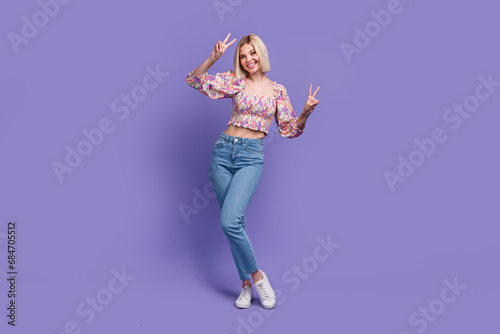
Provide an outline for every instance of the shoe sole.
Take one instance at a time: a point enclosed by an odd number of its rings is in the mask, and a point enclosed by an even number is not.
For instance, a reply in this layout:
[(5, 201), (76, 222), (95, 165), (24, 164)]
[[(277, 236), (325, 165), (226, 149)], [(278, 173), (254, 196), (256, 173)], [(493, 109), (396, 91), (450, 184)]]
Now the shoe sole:
[(239, 309), (245, 309), (250, 307), (251, 306), (251, 302), (250, 305), (246, 306), (241, 306), (243, 307), (239, 306), (238, 307), (235, 303), (235, 307)]
[(245, 306), (241, 306), (241, 307), (236, 305), (236, 302), (234, 303), (235, 307), (241, 309), (245, 309), (251, 306), (251, 300), (253, 299), (253, 295), (252, 298), (249, 303), (249, 304)]

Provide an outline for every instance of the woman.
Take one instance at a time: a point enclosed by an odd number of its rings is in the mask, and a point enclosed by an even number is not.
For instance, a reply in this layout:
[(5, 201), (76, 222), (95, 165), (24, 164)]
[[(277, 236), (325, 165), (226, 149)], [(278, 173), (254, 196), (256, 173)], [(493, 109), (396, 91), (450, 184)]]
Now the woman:
[(235, 70), (208, 76), (207, 71), (237, 39), (227, 43), (230, 33), (223, 42), (219, 41), (215, 46), (210, 56), (199, 66), (188, 74), (186, 80), (187, 84), (213, 99), (232, 98), (233, 113), (227, 128), (215, 142), (210, 166), (209, 173), (221, 210), (221, 227), (227, 238), (243, 287), (234, 305), (239, 308), (246, 308), (250, 306), (253, 293), (250, 277), (252, 278), (263, 307), (267, 309), (274, 308), (276, 301), (275, 294), (265, 273), (259, 270), (251, 244), (245, 231), (244, 213), (254, 194), (260, 179), (264, 163), (263, 146), (263, 139), (267, 134), (273, 118), (277, 121), (279, 133), (284, 137), (292, 138), (300, 136), (304, 131), (306, 121), (319, 102), (315, 99), (319, 86), (313, 94), (311, 84), (306, 105), (300, 116), (296, 118), (285, 88), (267, 78), (265, 74), (270, 68), (266, 46), (258, 36), (251, 34), (242, 38), (236, 48), (234, 60)]

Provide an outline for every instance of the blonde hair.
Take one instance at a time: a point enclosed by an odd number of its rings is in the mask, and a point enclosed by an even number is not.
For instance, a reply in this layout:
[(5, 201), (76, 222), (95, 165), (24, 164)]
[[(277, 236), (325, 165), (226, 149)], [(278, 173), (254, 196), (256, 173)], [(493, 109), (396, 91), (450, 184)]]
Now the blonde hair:
[(267, 48), (264, 43), (259, 36), (253, 34), (249, 34), (241, 39), (237, 45), (234, 60), (235, 77), (240, 78), (244, 78), (249, 74), (242, 66), (240, 62), (240, 49), (242, 45), (248, 44), (253, 46), (260, 60), (261, 70), (262, 74), (270, 71), (270, 65)]

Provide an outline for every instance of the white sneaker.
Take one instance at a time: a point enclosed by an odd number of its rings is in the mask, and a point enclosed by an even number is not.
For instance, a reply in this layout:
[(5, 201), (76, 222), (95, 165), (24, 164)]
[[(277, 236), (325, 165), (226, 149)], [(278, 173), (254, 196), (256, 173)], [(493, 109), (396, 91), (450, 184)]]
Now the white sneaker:
[(242, 309), (247, 308), (251, 305), (251, 301), (253, 296), (253, 288), (250, 286), (244, 286), (242, 289), (238, 298), (235, 302), (235, 306)]
[(276, 302), (276, 299), (274, 291), (271, 286), (267, 276), (261, 269), (261, 271), (263, 275), (263, 279), (253, 283), (259, 295), (262, 306), (266, 309), (270, 309), (274, 307)]

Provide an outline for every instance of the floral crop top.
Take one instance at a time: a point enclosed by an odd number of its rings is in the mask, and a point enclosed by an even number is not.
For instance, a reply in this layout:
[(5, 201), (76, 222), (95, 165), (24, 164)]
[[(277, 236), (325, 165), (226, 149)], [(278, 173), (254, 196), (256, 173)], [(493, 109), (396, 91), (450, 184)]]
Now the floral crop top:
[(198, 90), (212, 99), (232, 98), (232, 116), (228, 124), (250, 129), (262, 131), (267, 134), (269, 130), (273, 117), (277, 122), (279, 133), (284, 137), (292, 138), (300, 136), (304, 131), (298, 127), (297, 122), (289, 97), (284, 86), (274, 82), (274, 94), (273, 98), (264, 97), (245, 92), (246, 78), (240, 79), (235, 77), (234, 71), (230, 70), (226, 72), (213, 75), (205, 73), (199, 76), (193, 76), (194, 69), (187, 76), (186, 81), (188, 85)]

